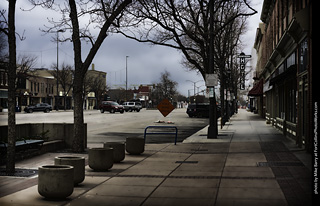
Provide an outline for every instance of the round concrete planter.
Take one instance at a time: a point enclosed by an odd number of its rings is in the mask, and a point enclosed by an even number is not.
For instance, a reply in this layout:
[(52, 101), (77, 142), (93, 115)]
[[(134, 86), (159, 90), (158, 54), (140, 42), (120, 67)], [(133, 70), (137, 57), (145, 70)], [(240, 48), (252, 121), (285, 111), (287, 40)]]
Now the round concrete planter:
[(108, 142), (104, 143), (104, 148), (113, 148), (113, 152), (114, 162), (117, 163), (118, 163), (124, 160), (125, 158), (125, 144), (121, 142)]
[(127, 137), (126, 140), (126, 150), (129, 154), (138, 155), (144, 152), (145, 142), (143, 138), (129, 137)]
[(113, 164), (113, 149), (111, 148), (90, 148), (89, 151), (89, 158), (88, 156), (89, 167), (94, 170), (99, 171), (104, 171), (109, 169), (112, 168)]
[(74, 167), (74, 184), (76, 185), (84, 181), (85, 177), (85, 159), (84, 157), (66, 156), (63, 156), (59, 157), (55, 157), (54, 163), (56, 164), (54, 165), (69, 165)]
[(69, 196), (73, 193), (74, 185), (74, 169), (72, 166), (68, 165), (47, 165), (39, 167), (38, 174), (38, 190), (39, 194), (46, 198), (51, 199), (64, 199)]

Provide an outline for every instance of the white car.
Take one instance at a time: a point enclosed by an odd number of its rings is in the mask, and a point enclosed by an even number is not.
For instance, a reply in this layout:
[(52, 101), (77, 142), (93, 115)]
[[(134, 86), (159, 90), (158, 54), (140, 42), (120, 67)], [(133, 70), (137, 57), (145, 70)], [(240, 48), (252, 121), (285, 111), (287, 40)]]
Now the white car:
[(125, 102), (123, 103), (124, 109), (126, 112), (131, 111), (129, 112), (135, 111), (139, 112), (141, 110), (142, 106), (140, 102)]

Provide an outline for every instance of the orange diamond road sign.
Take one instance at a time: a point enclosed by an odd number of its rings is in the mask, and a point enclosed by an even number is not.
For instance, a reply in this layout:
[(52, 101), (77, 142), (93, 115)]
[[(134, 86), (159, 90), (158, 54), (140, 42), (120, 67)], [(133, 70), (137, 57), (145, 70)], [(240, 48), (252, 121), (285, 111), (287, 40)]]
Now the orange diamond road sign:
[(161, 114), (165, 117), (174, 110), (174, 106), (172, 105), (168, 99), (164, 99), (157, 105), (157, 109), (161, 112)]

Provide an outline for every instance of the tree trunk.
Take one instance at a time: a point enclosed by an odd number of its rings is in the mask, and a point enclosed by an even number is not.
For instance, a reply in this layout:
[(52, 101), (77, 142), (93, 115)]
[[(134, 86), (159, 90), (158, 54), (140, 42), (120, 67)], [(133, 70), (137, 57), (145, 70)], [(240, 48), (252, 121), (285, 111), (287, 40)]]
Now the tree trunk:
[(72, 148), (73, 152), (84, 152), (84, 131), (83, 127), (84, 123), (83, 114), (83, 86), (84, 76), (85, 72), (83, 70), (83, 66), (81, 54), (81, 46), (79, 26), (76, 4), (74, 0), (69, 0), (70, 10), (70, 17), (72, 22), (73, 30), (72, 37), (74, 53), (75, 70), (74, 79), (73, 91), (74, 103), (74, 130), (73, 143)]
[(221, 71), (220, 74), (221, 75), (220, 80), (220, 93), (221, 109), (221, 129), (222, 129), (224, 125), (225, 113), (225, 80), (223, 72), (223, 70), (219, 70)]
[(79, 24), (78, 19), (77, 8), (75, 0), (69, 0), (70, 12), (70, 17), (72, 24), (72, 38), (74, 53), (75, 72), (74, 77), (74, 88), (73, 92), (74, 100), (74, 133), (73, 146), (72, 148), (73, 152), (83, 152), (86, 145), (84, 145), (84, 136), (85, 138), (84, 130), (83, 107), (83, 87), (85, 75), (94, 57), (104, 40), (107, 36), (107, 32), (112, 23), (121, 13), (133, 0), (127, 0), (122, 2), (112, 13), (102, 26), (98, 36), (93, 46), (90, 50), (88, 55), (84, 62), (82, 61), (81, 52), (81, 46)]
[[(210, 35), (209, 53), (208, 64), (207, 64), (209, 68), (204, 70), (206, 71), (210, 74), (214, 74), (215, 71), (214, 66), (214, 18), (214, 14), (213, 16), (214, 10), (214, 1), (210, 0), (209, 4), (210, 14), (210, 28), (209, 26), (210, 32), (209, 31)], [(214, 96), (209, 98), (210, 103), (209, 108), (209, 125), (207, 134), (207, 138), (210, 139), (216, 139), (218, 135), (218, 132), (217, 115), (216, 100), (215, 95)], [(213, 92), (214, 93), (214, 87), (212, 87)]]
[(15, 91), (16, 69), (16, 48), (15, 25), (15, 10), (16, 0), (11, 0), (13, 1), (9, 1), (8, 25), (9, 30), (8, 34), (9, 52), (9, 57), (8, 80), (8, 139), (7, 156), (6, 173), (9, 175), (13, 175), (15, 171), (15, 153), (16, 131), (15, 126), (16, 122), (15, 115)]
[(79, 78), (76, 78), (74, 82), (74, 132), (73, 143), (72, 148), (73, 152), (83, 152), (85, 147), (84, 142), (84, 135), (85, 137), (84, 131), (84, 127), (83, 108), (83, 83), (83, 79)]

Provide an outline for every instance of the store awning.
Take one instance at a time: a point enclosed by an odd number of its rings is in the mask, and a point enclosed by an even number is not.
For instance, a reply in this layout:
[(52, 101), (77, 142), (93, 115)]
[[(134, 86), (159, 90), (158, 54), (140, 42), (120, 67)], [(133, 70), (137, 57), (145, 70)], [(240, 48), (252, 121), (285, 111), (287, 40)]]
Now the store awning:
[(248, 96), (262, 96), (263, 94), (263, 79), (262, 79), (249, 91)]
[(263, 93), (270, 91), (273, 87), (273, 85), (271, 85), (269, 80), (268, 80), (264, 83), (263, 88)]

